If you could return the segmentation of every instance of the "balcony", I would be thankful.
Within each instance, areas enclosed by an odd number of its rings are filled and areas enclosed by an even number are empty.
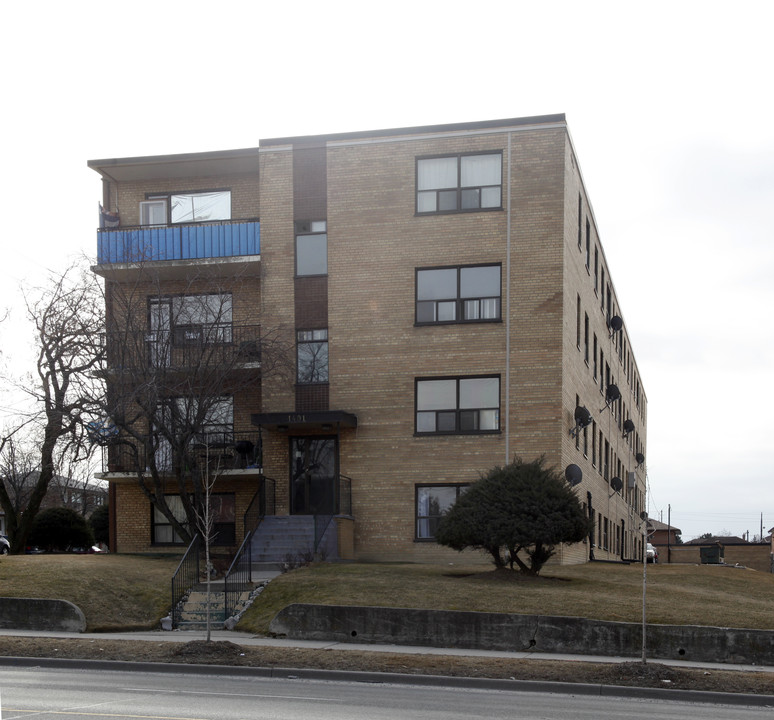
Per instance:
[[[108,374],[123,371],[137,382],[143,382],[146,374],[151,373],[155,376],[160,369],[172,371],[194,371],[211,375],[213,367],[225,375],[228,371],[255,370],[262,366],[261,325],[235,325],[231,323],[194,325],[177,325],[165,330],[146,331],[130,330],[107,333],[105,337]]]
[[[127,273],[135,274],[142,267],[152,267],[155,272],[166,270],[169,277],[175,277],[175,270],[192,266],[210,266],[221,269],[227,265],[229,273],[244,272],[246,268],[257,265],[260,258],[260,224],[258,220],[200,223],[133,227],[118,229],[98,229],[97,265],[94,269],[98,274],[120,280]]]
[[[222,474],[236,474],[240,476],[261,476],[263,472],[261,465],[261,439],[258,433],[233,431],[229,430],[210,433],[201,433],[194,439],[181,461],[188,472],[201,472],[205,467],[211,472]],[[126,438],[102,445],[102,477],[117,482],[136,480],[138,471],[148,474],[153,443],[151,438]],[[172,475],[176,472],[176,464],[169,447],[163,443],[155,451],[155,463],[160,473]]]

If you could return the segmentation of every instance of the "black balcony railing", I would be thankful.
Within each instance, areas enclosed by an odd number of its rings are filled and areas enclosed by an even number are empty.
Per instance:
[[[261,325],[235,325],[231,323],[200,324],[172,325],[169,329],[155,330],[124,330],[108,332],[104,337],[108,370],[128,372],[130,381],[134,373],[140,381],[146,372],[157,372],[163,369],[205,369],[217,366],[224,370],[261,366]]]
[[[173,472],[182,465],[189,471],[206,467],[211,471],[224,470],[259,470],[260,452],[260,437],[258,432],[242,432],[225,429],[215,431],[198,433],[191,439],[184,453],[172,450],[168,444],[149,437],[139,438],[117,438],[102,447],[102,472],[136,473],[151,468],[151,455],[155,460],[155,466],[162,473]]]

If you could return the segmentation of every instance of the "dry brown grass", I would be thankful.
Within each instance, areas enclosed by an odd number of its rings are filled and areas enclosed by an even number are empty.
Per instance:
[[[238,630],[265,634],[274,615],[290,603],[362,605],[575,616],[607,620],[640,622],[642,610],[642,566],[595,563],[576,566],[549,566],[539,578],[527,578],[510,571],[493,572],[487,565],[349,564],[321,564],[292,571],[273,580],[241,620]],[[6,556],[0,559],[0,596],[67,599],[82,608],[90,631],[153,628],[170,609],[170,578],[180,558],[171,556],[91,555],[40,555],[32,556]],[[732,567],[680,565],[649,565],[647,572],[647,620],[652,623],[710,625],[774,630],[774,575]]]
[[[275,579],[243,618],[238,629],[260,633],[267,633],[269,623],[276,613],[290,603],[361,605],[574,616],[615,621],[641,622],[642,616],[643,566],[593,563],[576,566],[549,566],[539,578],[527,578],[510,571],[494,571],[481,566],[389,564],[322,564],[298,570]],[[647,620],[652,623],[708,625],[745,628],[774,629],[774,575],[730,567],[682,565],[649,565],[647,569],[646,598]]]
[[[158,557],[103,554],[88,555],[44,554],[34,555],[4,556],[0,562],[0,596],[8,597],[64,599],[76,604],[84,613],[89,631],[106,631],[126,629],[145,629],[157,627],[160,618],[168,612],[170,603],[170,579],[179,561],[179,557],[169,556]]]

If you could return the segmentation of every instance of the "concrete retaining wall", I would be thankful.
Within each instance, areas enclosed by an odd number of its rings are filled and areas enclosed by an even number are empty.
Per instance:
[[[320,640],[511,651],[606,655],[622,657],[642,657],[642,624],[598,621],[583,618],[369,607],[329,606],[294,604],[283,609],[270,623],[271,632],[293,639]],[[774,631],[718,628],[699,626],[649,625],[646,632],[646,653],[649,658],[751,664],[774,664]]]
[[[67,600],[45,599],[9,598],[0,598],[0,628],[18,630],[46,630],[70,632],[84,632],[86,628],[86,622],[82,610]]]

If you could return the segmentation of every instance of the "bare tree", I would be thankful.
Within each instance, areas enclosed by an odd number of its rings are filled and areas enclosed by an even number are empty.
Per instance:
[[[4,439],[0,453],[0,473],[4,487],[4,492],[0,491],[0,500],[8,500],[2,503],[4,512],[7,520],[9,532],[12,534],[22,513],[29,503],[34,485],[37,479],[40,460],[39,445],[34,438],[30,438],[22,434],[17,434]]]
[[[268,374],[287,373],[290,367],[290,344],[282,339],[287,333],[271,332],[254,322],[235,322],[233,291],[241,281],[232,278],[226,286],[221,279],[203,276],[160,282],[158,275],[149,270],[138,272],[132,282],[115,282],[107,277],[107,362],[104,373],[107,382],[100,441],[106,446],[108,468],[134,472],[140,490],[171,527],[175,537],[186,544],[192,539],[206,501],[210,465],[222,462],[225,450],[231,451],[238,441],[234,433],[235,425],[249,422],[244,412],[233,400],[260,391],[261,378]],[[245,443],[244,462],[255,462],[255,444]],[[170,488],[177,490],[171,503]]]
[[[98,410],[99,382],[93,374],[102,361],[102,349],[99,340],[104,326],[102,293],[96,279],[84,268],[74,264],[60,274],[52,275],[45,287],[24,293],[26,312],[35,330],[36,359],[35,372],[16,385],[30,400],[31,409],[6,436],[3,445],[22,428],[34,428],[39,434],[37,479],[30,487],[23,506],[17,511],[4,483],[0,483],[0,503],[6,512],[12,552],[23,552],[34,519],[57,471],[59,461],[65,456],[75,463],[89,456],[93,447],[87,435],[86,420]]]

